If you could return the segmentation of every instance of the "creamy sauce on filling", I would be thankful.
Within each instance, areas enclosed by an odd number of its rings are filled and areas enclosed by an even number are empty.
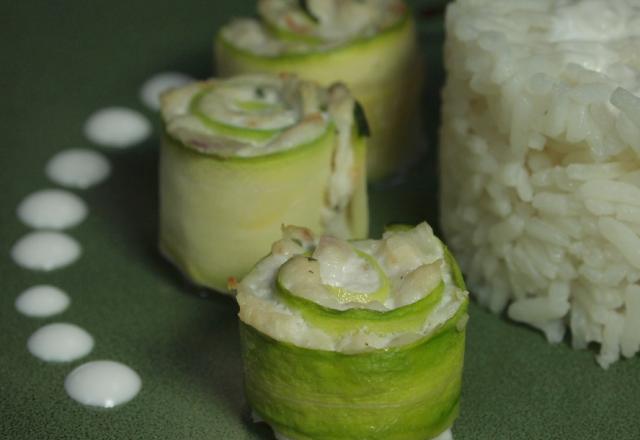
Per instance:
[[[369,254],[363,250],[371,247],[371,240],[367,240],[358,254],[360,242],[356,241],[352,243],[329,236],[321,237],[310,258],[297,257],[286,264],[279,272],[279,279],[283,286],[298,295],[327,307],[342,310],[353,308],[366,308],[378,310],[390,310],[419,301],[437,287],[443,277],[445,271],[442,247],[439,241],[425,227],[412,230],[388,234],[371,249]],[[391,286],[391,294],[384,294],[383,285]],[[316,263],[319,268],[319,276],[315,267]],[[336,286],[338,291],[332,290]]]
[[[313,272],[313,265],[322,263],[302,257],[318,246],[314,240],[292,239],[291,229],[284,231],[285,237],[273,246],[271,255],[260,262],[256,267],[239,285],[237,299],[240,306],[240,318],[244,322],[276,339],[304,347],[352,353],[406,344],[416,340],[434,330],[456,313],[468,294],[455,286],[451,274],[451,269],[444,258],[444,250],[441,243],[433,234],[430,227],[424,223],[409,231],[394,231],[385,233],[382,240],[365,240],[349,243],[334,239],[324,243],[325,250],[319,253],[318,258],[327,258],[327,272],[322,280],[345,279],[345,268],[355,278],[363,277],[366,283],[368,276],[366,268],[357,265],[342,245],[353,246],[368,254],[375,259],[389,280],[391,290],[386,301],[380,306],[372,297],[370,303],[339,304],[331,299],[325,290],[318,288],[318,278]],[[395,309],[418,301],[433,292],[441,282],[444,286],[442,297],[419,330],[401,333],[375,334],[364,328],[354,328],[353,334],[331,335],[307,322],[296,308],[291,308],[280,297],[275,288],[276,276],[292,293],[327,307],[343,310],[354,308],[368,308],[382,311]]]
[[[108,360],[87,362],[73,370],[67,377],[65,381],[65,390],[71,398],[84,405],[106,408],[111,408],[129,401],[135,397],[141,389],[142,383],[140,376],[131,368],[119,362]]]
[[[165,92],[172,89],[183,86],[194,81],[194,79],[188,75],[176,72],[162,72],[154,75],[144,82],[140,91],[140,98],[145,105],[152,110],[156,111],[160,109],[160,96]]]
[[[72,227],[82,222],[87,217],[88,209],[84,201],[74,194],[67,191],[55,189],[47,189],[32,193],[24,199],[19,205],[17,209],[18,218],[25,224],[34,228],[43,229],[54,229],[58,230]]]
[[[65,234],[58,232],[42,231],[44,232],[32,232],[27,234],[17,241],[12,248],[11,253],[12,258],[16,264],[25,268],[34,270],[49,271],[64,267],[76,261],[79,257],[81,253],[81,245],[73,238]]]
[[[343,288],[355,292],[370,293],[378,289],[381,283],[380,277],[374,268],[361,256],[354,251],[350,244],[341,241],[325,235],[321,239],[313,255],[319,262],[321,279],[323,283],[331,286]],[[339,242],[334,245],[333,241]],[[346,246],[342,246],[343,242]]]
[[[206,92],[198,102],[198,109],[212,119],[219,122],[243,129],[258,130],[278,130],[285,129],[296,123],[299,118],[299,111],[295,107],[296,103],[286,100],[283,91],[266,85],[247,83],[222,82]]]
[[[323,95],[323,89],[311,83],[303,82],[292,76],[282,78],[266,75],[246,75],[227,79],[196,83],[173,91],[164,96],[162,113],[169,134],[186,145],[199,151],[224,157],[251,157],[265,155],[294,148],[319,138],[328,128],[329,116],[320,109],[321,105],[317,95]]]
[[[44,361],[51,362],[69,362],[85,356],[90,353],[94,345],[93,339],[90,334],[83,329],[75,325],[66,323],[56,323],[43,326],[31,335],[27,343],[27,347],[31,354]]]
[[[55,286],[47,285],[36,285],[25,290],[16,298],[15,305],[16,309],[21,313],[30,317],[47,317],[61,313],[66,310],[70,303],[69,296],[63,291]]]
[[[121,148],[130,147],[140,143],[149,137],[151,133],[151,125],[147,119],[140,113],[134,110],[122,107],[108,107],[99,110],[92,114],[85,123],[84,130],[86,137],[92,142],[99,145]]]
[[[237,19],[222,29],[222,37],[232,45],[257,54],[271,56],[289,53],[330,50],[358,39],[363,39],[372,37],[397,23],[406,13],[406,7],[401,0],[310,0],[306,2],[307,10],[301,9],[299,2],[287,0],[264,0],[259,2],[258,8],[261,21],[253,19]]]
[[[68,149],[60,152],[53,156],[46,165],[45,171],[48,177],[54,182],[63,186],[81,189],[86,189],[102,182],[110,175],[111,170],[111,166],[107,158],[102,154],[98,152],[86,149]]]

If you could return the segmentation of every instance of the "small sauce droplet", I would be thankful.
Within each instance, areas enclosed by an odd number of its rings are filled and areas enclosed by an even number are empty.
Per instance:
[[[73,370],[67,377],[65,381],[65,390],[71,398],[85,405],[109,408],[125,403],[134,398],[138,393],[142,384],[140,377],[133,369],[121,363],[108,360],[87,362]]]
[[[111,171],[111,166],[107,158],[102,154],[98,152],[86,149],[68,149],[54,155],[48,162],[45,170],[48,177],[54,182],[63,186],[81,189],[86,189],[101,182],[107,178]]]
[[[70,300],[67,294],[57,287],[49,285],[37,285],[29,288],[24,291],[16,298],[15,305],[17,310],[24,315],[31,317],[48,317],[63,312],[68,307]]]
[[[11,251],[11,255],[15,263],[25,268],[34,270],[51,271],[69,265],[79,258],[81,251],[81,246],[76,240],[69,236],[59,232],[40,231],[28,233],[18,240],[14,245]]]
[[[94,343],[92,336],[83,329],[75,325],[66,323],[54,323],[42,327],[32,334],[27,343],[28,350],[35,356],[44,361],[51,362],[69,362],[80,358],[88,354],[92,350]]]
[[[443,432],[433,439],[434,440],[453,440],[453,437],[451,429],[447,429],[447,430]]]
[[[140,98],[146,106],[153,110],[159,110],[160,106],[160,97],[162,93],[168,90],[186,85],[187,84],[194,81],[193,77],[177,72],[161,72],[163,73],[158,73],[149,78],[142,86],[140,92]]]
[[[121,148],[129,147],[138,144],[148,138],[151,133],[151,125],[147,119],[140,113],[134,110],[122,107],[108,107],[97,111],[91,115],[85,123],[84,130],[86,137],[92,142],[99,145]]]
[[[64,190],[52,189],[48,189],[31,193],[18,205],[17,212],[18,217],[25,225],[40,229],[53,229],[58,230],[72,227],[80,223],[86,218],[88,211],[87,207],[84,201],[74,194]]]

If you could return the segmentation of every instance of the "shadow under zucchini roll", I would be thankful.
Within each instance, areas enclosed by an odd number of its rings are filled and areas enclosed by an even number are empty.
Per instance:
[[[265,72],[272,73],[291,72],[326,85],[338,80],[346,83],[365,110],[371,124],[372,136],[369,145],[367,168],[369,180],[376,180],[394,173],[414,155],[419,140],[418,111],[423,72],[419,54],[413,17],[403,1],[399,0],[312,0],[304,1],[282,0],[259,0],[258,5],[259,19],[236,19],[224,27],[216,37],[215,46],[216,69],[219,76],[228,76],[242,73]]]
[[[194,282],[226,293],[228,279],[243,277],[279,235],[282,223],[300,224],[319,232],[328,232],[344,238],[366,237],[368,229],[368,216],[365,168],[365,119],[346,87],[337,83],[326,89],[289,75],[246,75],[223,80],[212,80],[191,84],[165,94],[162,99],[162,116],[166,127],[160,155],[160,250]]]
[[[425,222],[415,227],[401,227],[386,232],[381,240],[347,241],[324,235],[318,239],[308,229],[290,226],[283,228],[283,238],[273,244],[272,249],[238,285],[237,298],[240,308],[242,352],[246,395],[257,419],[269,423],[280,439],[346,439],[423,440],[436,437],[450,428],[458,414],[464,351],[468,296],[461,274],[452,256]]]

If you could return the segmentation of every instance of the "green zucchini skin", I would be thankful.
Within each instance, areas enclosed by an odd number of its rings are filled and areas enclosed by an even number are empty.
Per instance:
[[[437,238],[422,235],[420,246],[430,243],[443,251],[436,258],[445,260],[440,266],[440,282],[436,285],[434,278],[424,278],[420,287],[431,292],[411,303],[386,310],[361,308],[333,309],[314,302],[306,289],[304,273],[317,268],[304,265],[285,266],[293,259],[284,247],[281,254],[270,254],[277,258],[287,255],[289,260],[276,260],[276,266],[268,265],[261,284],[256,284],[256,278],[241,282],[238,291],[241,347],[244,364],[244,383],[247,400],[258,418],[268,423],[277,434],[292,440],[423,440],[435,438],[452,426],[459,413],[467,321],[468,297],[462,277],[453,256]],[[406,242],[391,244],[392,234],[409,232],[413,227],[399,224],[389,227],[379,247],[367,242],[365,248],[374,250],[376,258],[394,258],[394,252],[407,246]],[[267,306],[264,289],[270,289],[275,305]],[[310,236],[302,252],[312,247],[315,239]],[[422,224],[418,234],[433,233]],[[252,303],[253,289],[258,289],[257,303]],[[360,340],[360,344],[351,345],[353,338],[373,338]],[[309,328],[305,330],[295,320],[302,320]],[[333,338],[333,344],[324,339],[327,335]],[[394,276],[402,278],[401,272],[394,272]],[[282,272],[283,268],[300,272]],[[298,295],[292,291],[301,288]]]
[[[278,432],[291,439],[300,440],[334,440],[343,439],[376,440],[425,440],[436,436],[451,427],[459,411],[465,340],[465,329],[458,329],[458,321],[466,316],[466,300],[456,314],[432,333],[408,345],[353,354],[303,348],[275,340],[244,323],[240,324],[246,396],[254,411]]]
[[[397,24],[372,37],[359,39],[330,50],[318,50],[310,48],[309,52],[273,56],[259,55],[236,47],[219,33],[214,40],[214,55],[217,74],[223,77],[246,73],[268,73],[277,74],[283,72],[295,73],[304,78],[316,81],[324,85],[337,81],[345,82],[364,109],[371,128],[367,159],[367,176],[369,181],[377,181],[394,174],[416,154],[416,148],[420,140],[419,111],[424,69],[418,46],[414,18],[408,13]]]
[[[459,288],[463,290],[467,290],[466,284],[461,270],[456,260],[451,252],[448,247],[443,245],[445,254],[445,259],[448,263],[450,265],[454,282]]]
[[[332,129],[326,135],[311,144],[265,156],[226,159],[200,152],[165,134],[160,150],[159,183],[160,208],[159,245],[162,254],[171,261],[195,284],[208,287],[222,293],[229,293],[227,285],[229,276],[239,279],[246,275],[256,262],[280,235],[282,224],[303,224],[315,231],[322,232],[321,210],[325,203],[325,194],[334,148],[335,134]],[[365,171],[366,143],[364,137],[353,141],[355,162],[354,171],[357,175],[354,192],[346,213],[353,238],[365,238],[368,231],[368,212]]]

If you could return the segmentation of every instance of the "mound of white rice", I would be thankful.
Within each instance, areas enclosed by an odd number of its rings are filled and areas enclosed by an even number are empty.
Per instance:
[[[600,344],[599,364],[605,368],[622,356],[632,357],[640,348],[640,2],[636,0],[458,0],[447,8],[445,62],[448,75],[443,95],[443,124],[441,128],[441,222],[448,244],[452,247],[479,302],[498,314],[506,308],[509,317],[542,330],[550,342],[560,342],[569,326],[574,348],[584,348],[590,341]]]

